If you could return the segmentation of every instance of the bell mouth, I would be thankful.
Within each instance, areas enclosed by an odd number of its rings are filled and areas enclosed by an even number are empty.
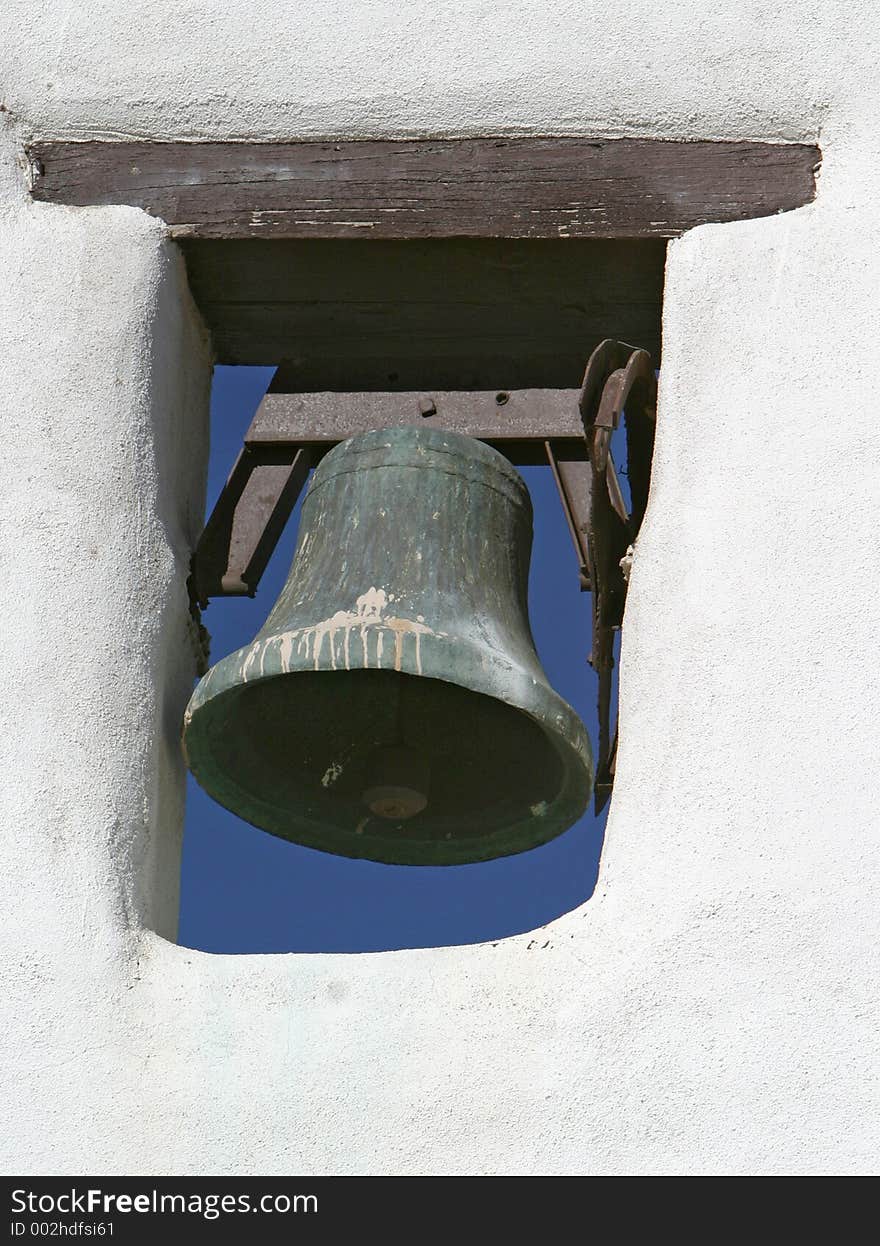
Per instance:
[[[236,683],[201,705],[194,713],[185,736],[189,762],[198,782],[220,802],[256,826],[297,843],[341,855],[403,865],[453,865],[486,860],[530,849],[559,835],[584,811],[590,795],[590,770],[582,757],[577,759],[556,722],[543,722],[518,706],[449,681],[384,670],[301,672]]]

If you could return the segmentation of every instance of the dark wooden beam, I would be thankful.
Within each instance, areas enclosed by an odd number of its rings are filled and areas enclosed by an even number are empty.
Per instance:
[[[284,380],[289,391],[550,388],[579,386],[586,356],[607,335],[643,346],[660,360],[660,322],[666,243],[658,239],[614,240],[479,239],[341,240],[234,240],[194,239],[181,241],[193,294],[211,331],[218,363],[285,363]]]
[[[210,239],[471,238],[669,238],[699,224],[765,216],[806,204],[814,197],[819,148],[804,143],[680,142],[640,139],[534,138],[482,139],[284,143],[38,142],[30,148],[35,199],[71,205],[125,204],[140,207],[166,221],[173,237]]]

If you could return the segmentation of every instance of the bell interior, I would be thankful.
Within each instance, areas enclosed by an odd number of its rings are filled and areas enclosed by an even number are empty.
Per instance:
[[[322,846],[303,830],[317,823],[364,838],[351,855],[368,856],[368,838],[426,843],[483,838],[530,817],[555,800],[563,780],[563,766],[554,747],[539,725],[524,712],[504,702],[448,682],[389,671],[359,671],[291,673],[231,689],[213,705],[208,730],[212,768],[221,773],[243,799],[236,811],[253,823],[298,842]],[[398,822],[372,815],[363,796],[386,778],[375,759],[401,746],[425,762],[427,804],[423,810]]]

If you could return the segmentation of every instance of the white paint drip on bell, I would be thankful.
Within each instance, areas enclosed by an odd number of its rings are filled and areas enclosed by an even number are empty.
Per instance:
[[[385,614],[393,596],[384,589],[372,586],[356,599],[354,610],[339,610],[330,617],[308,627],[292,630],[272,639],[278,643],[281,670],[290,671],[294,642],[298,656],[311,657],[314,669],[318,671],[326,637],[331,669],[337,669],[338,646],[341,639],[341,659],[346,670],[351,670],[351,633],[355,629],[360,635],[361,667],[368,668],[370,664],[370,637],[375,634],[375,664],[377,669],[384,669],[385,632],[394,633],[393,670],[402,670],[405,639],[413,636],[415,664],[417,674],[422,675],[421,636],[437,634],[424,622],[423,614],[413,620]],[[252,668],[250,658],[247,664],[247,676]]]
[[[337,762],[332,762],[322,777],[321,782],[323,787],[327,788],[337,780],[343,771],[343,766]]]

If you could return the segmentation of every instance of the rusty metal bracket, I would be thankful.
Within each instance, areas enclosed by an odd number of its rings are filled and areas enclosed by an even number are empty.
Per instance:
[[[235,463],[199,541],[193,560],[190,587],[191,598],[203,610],[210,598],[216,596],[254,595],[260,578],[295,505],[307,477],[311,458],[308,450],[294,444],[280,447],[251,445],[247,440]]]
[[[572,504],[578,506],[589,481],[577,390],[454,391],[428,394],[393,392],[337,393],[287,393],[283,381],[273,381],[247,431],[242,450],[208,520],[194,555],[190,585],[192,601],[202,609],[212,597],[253,594],[310,471],[337,442],[369,429],[428,422],[433,426],[467,434],[491,444],[517,464],[546,462],[545,443],[550,438],[559,463],[553,470],[570,481]]]
[[[575,458],[565,446],[546,440],[544,446],[546,458],[553,474],[578,561],[581,591],[590,591],[594,585],[588,534],[593,481],[591,465],[585,457]]]
[[[636,540],[647,506],[656,419],[656,380],[652,360],[648,352],[608,339],[596,347],[587,364],[579,405],[586,439],[592,480],[586,538],[593,597],[593,640],[590,662],[598,677],[599,746],[596,769],[595,808],[598,813],[607,802],[613,785],[617,745],[617,724],[611,725],[612,686],[614,662],[614,633],[622,627],[628,580],[624,567],[630,548]],[[624,416],[627,447],[627,473],[631,502],[627,507],[611,452],[612,436]]]
[[[253,419],[242,449],[201,536],[193,558],[189,592],[195,619],[213,596],[253,595],[311,469],[334,444],[365,429],[425,421],[487,441],[517,464],[547,462],[552,469],[578,561],[580,588],[593,594],[592,648],[589,660],[598,675],[599,742],[595,794],[596,812],[605,806],[613,784],[617,731],[611,725],[614,634],[622,625],[627,583],[621,564],[638,533],[647,504],[656,411],[656,382],[651,357],[643,350],[609,339],[597,345],[587,364],[582,389],[435,393],[289,394],[274,382]],[[611,455],[611,438],[624,416],[631,504],[628,509]]]

